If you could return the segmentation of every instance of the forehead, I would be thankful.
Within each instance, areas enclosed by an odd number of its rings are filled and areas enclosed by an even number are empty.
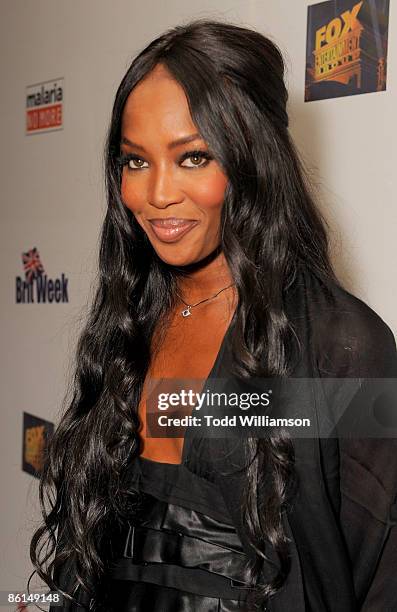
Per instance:
[[[147,136],[181,132],[186,133],[195,130],[195,126],[191,117],[187,99],[182,87],[163,66],[157,66],[154,70],[132,90],[126,101],[122,117],[122,132],[127,136],[127,132],[141,133]]]

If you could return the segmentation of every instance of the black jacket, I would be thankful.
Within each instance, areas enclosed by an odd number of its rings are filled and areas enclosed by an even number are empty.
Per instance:
[[[287,295],[286,309],[302,346],[302,354],[291,377],[307,380],[306,407],[310,410],[314,422],[323,423],[327,411],[331,415],[337,412],[342,436],[298,438],[293,439],[298,487],[290,509],[284,516],[284,526],[290,538],[292,568],[285,585],[269,602],[268,609],[273,612],[388,612],[397,611],[397,428],[395,383],[397,379],[397,357],[395,339],[389,327],[368,305],[348,292],[332,284],[326,286],[314,275],[301,267],[297,279]],[[245,477],[234,470],[242,466],[241,445],[230,439],[206,440],[188,437],[184,449],[187,466],[194,472],[217,480],[248,555],[254,558],[243,524],[240,511]],[[229,371],[232,329],[229,329],[209,378],[233,379]],[[325,380],[323,391],[310,380]],[[385,379],[385,393],[378,379]],[[375,430],[366,433],[373,423]],[[350,438],[345,435],[350,430],[353,434]],[[390,382],[394,391],[390,397]],[[358,437],[359,430],[366,435]]]
[[[290,539],[291,570],[284,586],[268,603],[268,611],[276,612],[397,612],[397,428],[394,423],[395,437],[377,437],[327,437],[293,438],[298,486],[290,508],[283,516],[284,527]],[[360,425],[362,414],[371,415],[374,408],[381,416],[386,404],[382,393],[369,385],[372,379],[397,379],[397,357],[395,340],[390,328],[369,306],[346,291],[331,284],[326,286],[314,275],[300,267],[298,277],[287,293],[285,306],[303,350],[292,376],[307,382],[307,393],[303,395],[303,405],[310,410],[314,422],[321,424],[328,415],[341,414],[340,422],[347,424],[344,431]],[[255,555],[247,537],[241,514],[241,504],[244,486],[244,473],[235,470],[244,464],[238,439],[195,439],[187,430],[182,461],[194,472],[217,481],[247,554],[253,559]],[[228,390],[233,387],[233,378],[229,372],[233,327],[229,326],[214,366],[207,380],[220,378],[229,380]],[[72,578],[73,569],[65,565],[57,578],[66,590]],[[330,382],[325,391],[310,382],[319,379]],[[270,548],[266,554],[278,563]],[[342,405],[346,410],[337,412]]]

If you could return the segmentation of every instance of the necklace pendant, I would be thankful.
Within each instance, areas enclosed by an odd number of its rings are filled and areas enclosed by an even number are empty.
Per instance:
[[[191,315],[192,314],[190,310],[191,308],[191,306],[188,306],[187,308],[182,311],[182,315],[183,317],[187,317]]]

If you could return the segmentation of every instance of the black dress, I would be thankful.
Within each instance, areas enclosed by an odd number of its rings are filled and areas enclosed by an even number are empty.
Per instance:
[[[117,612],[184,612],[190,610],[200,612],[230,612],[243,609],[242,604],[250,587],[250,573],[247,565],[248,557],[244,552],[219,488],[208,480],[191,473],[183,464],[176,465],[157,462],[137,456],[132,466],[130,484],[132,488],[144,494],[140,511],[119,543],[120,556],[115,560],[109,573],[108,594],[110,602]]]
[[[135,458],[131,466],[128,481],[131,488],[143,494],[142,510],[116,544],[120,551],[120,557],[113,563],[108,575],[107,590],[112,607],[119,612],[230,612],[243,609],[248,592],[253,588],[249,565],[250,560],[243,547],[220,489],[211,470],[190,464],[190,453],[194,445],[193,432],[188,430],[185,437],[180,465],[157,462],[141,457]],[[203,387],[209,387],[212,380],[217,377],[232,329],[230,323],[223,340],[216,359]],[[219,446],[219,440],[215,440],[215,445]]]

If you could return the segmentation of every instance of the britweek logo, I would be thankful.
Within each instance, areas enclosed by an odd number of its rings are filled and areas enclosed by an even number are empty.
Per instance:
[[[26,134],[39,133],[63,129],[63,105],[64,91],[63,78],[59,78],[53,80],[34,84],[26,87]]]
[[[69,301],[68,296],[68,279],[63,272],[59,278],[49,278],[45,273],[37,248],[33,248],[22,254],[22,259],[25,277],[16,276],[16,303],[64,303]]]

